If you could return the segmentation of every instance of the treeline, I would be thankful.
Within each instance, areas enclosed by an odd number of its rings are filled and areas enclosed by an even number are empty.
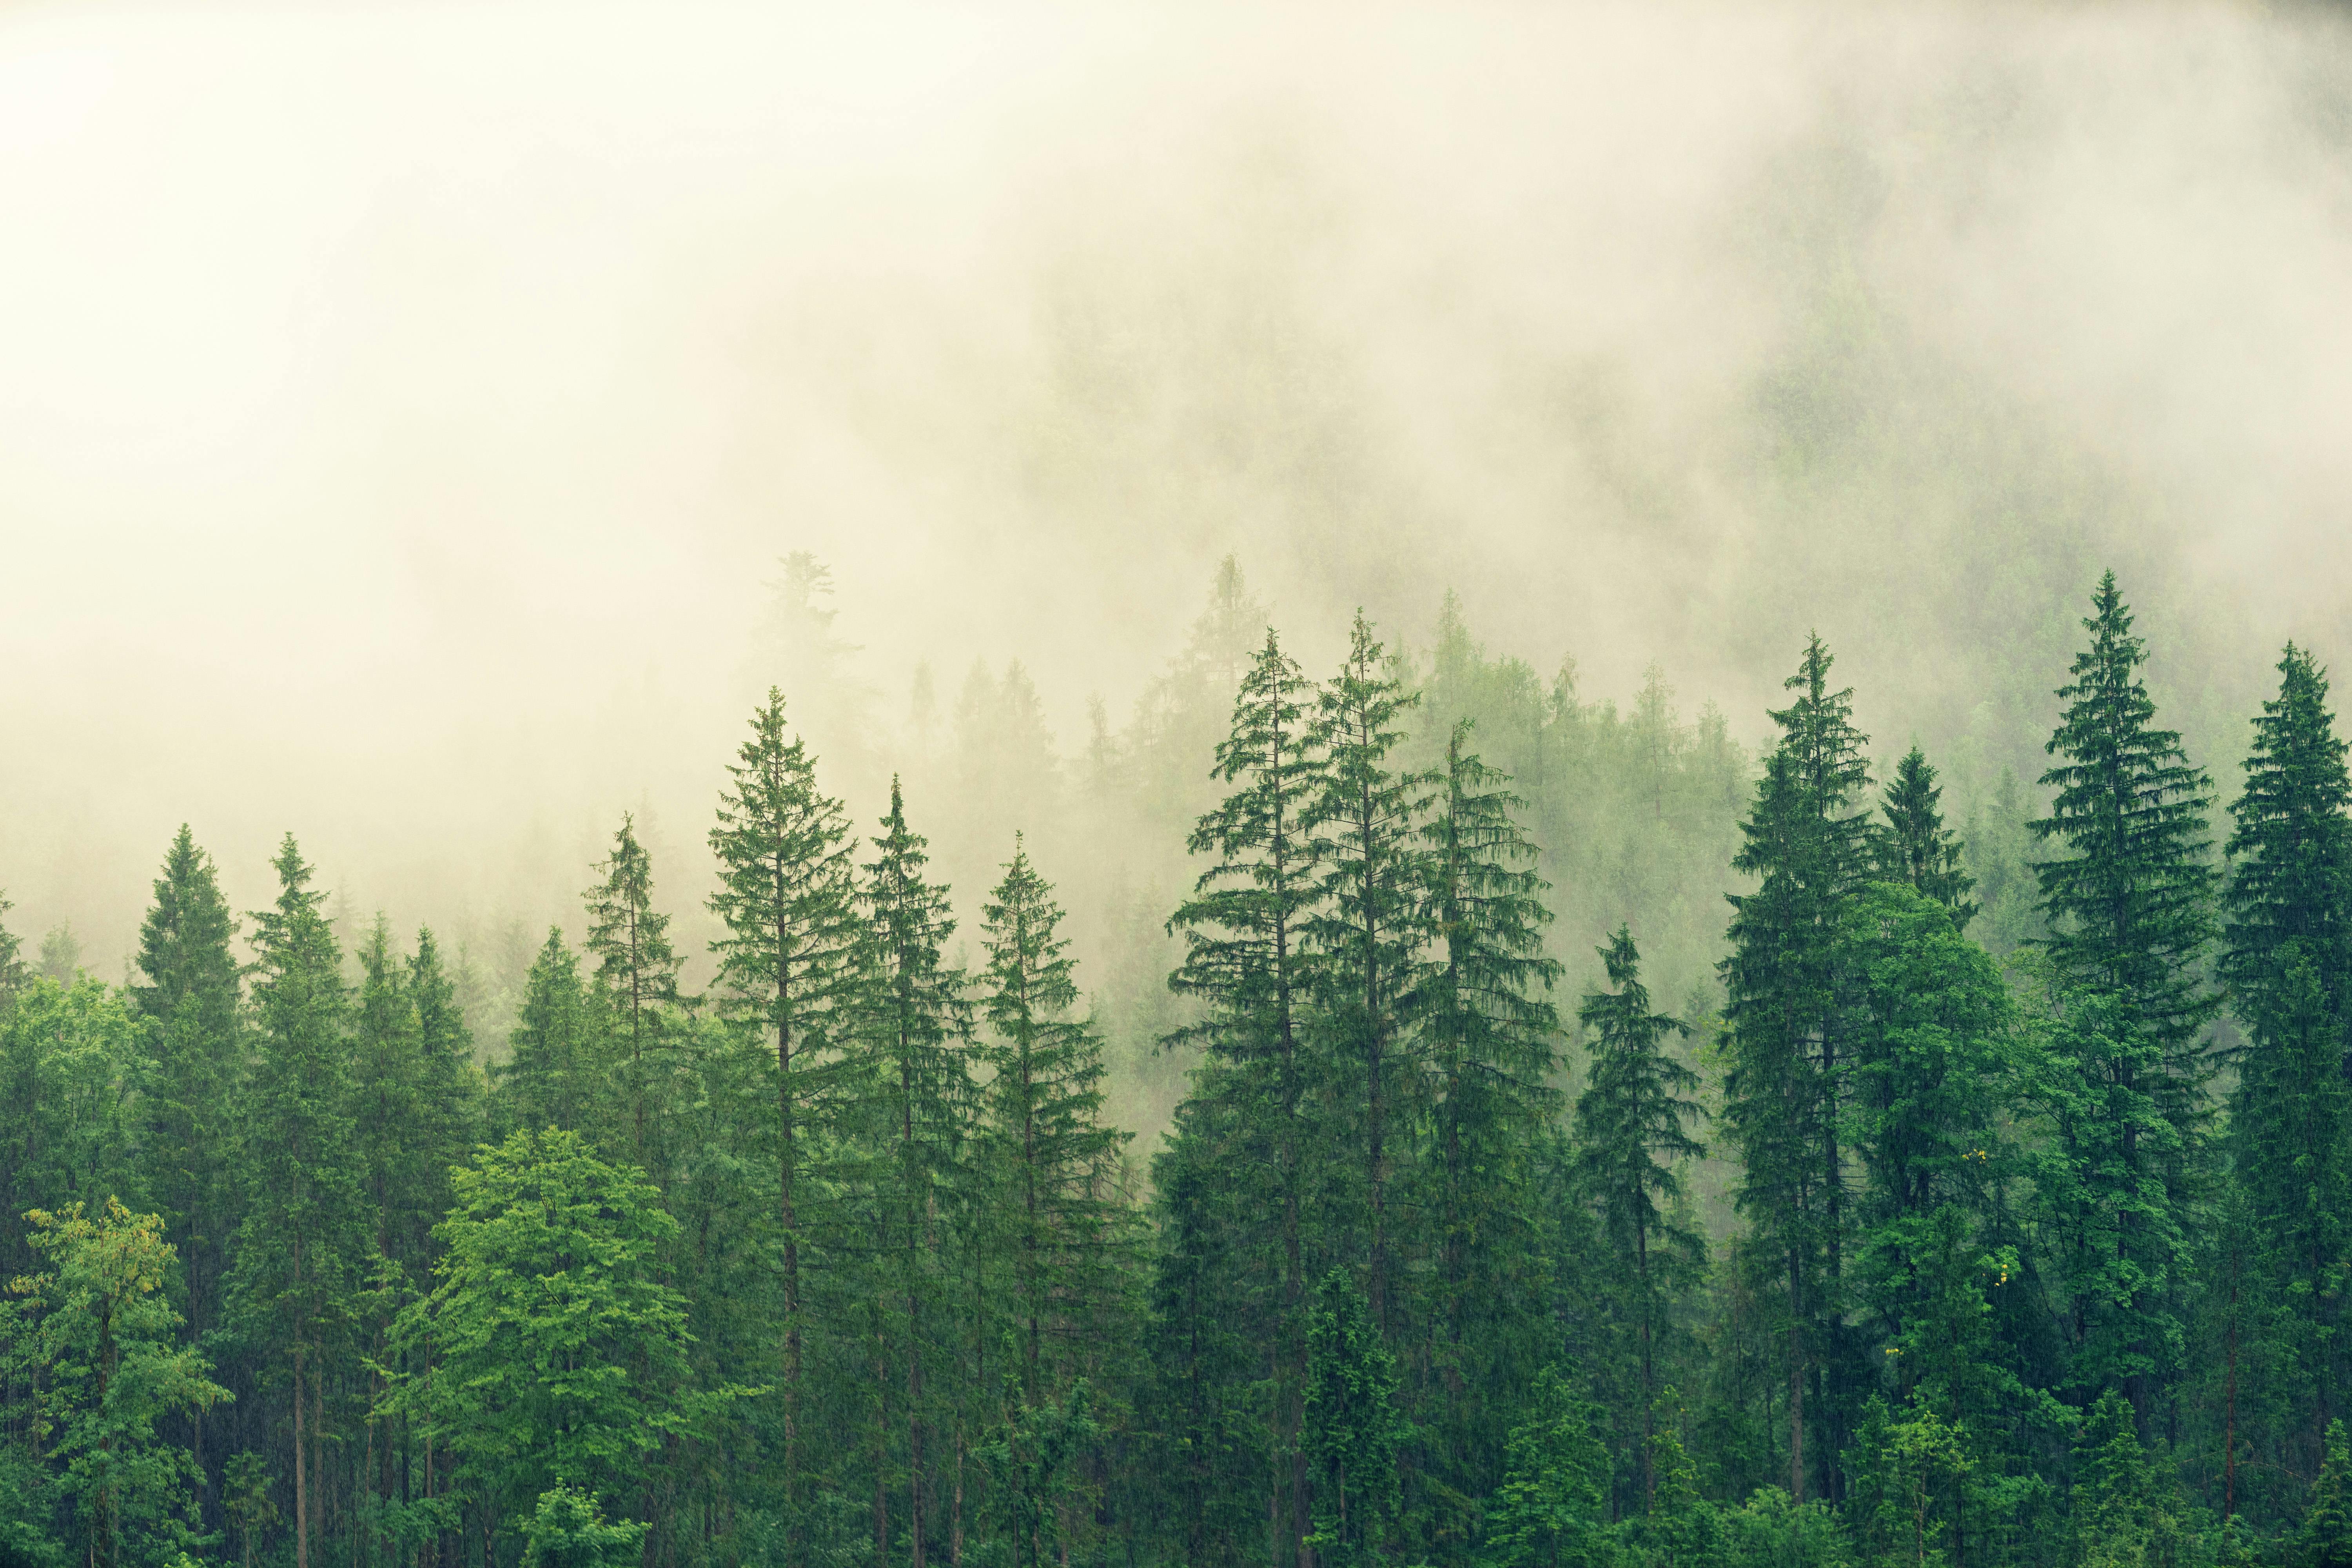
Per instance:
[[[1226,575],[1200,633],[1125,736],[1089,752],[1092,798],[1181,788],[1190,888],[1166,902],[1152,1034],[1181,1097],[1147,1163],[1106,1113],[1106,1047],[1046,867],[1011,841],[965,933],[897,784],[880,820],[854,826],[772,691],[727,772],[710,834],[713,981],[688,995],[646,846],[624,818],[583,899],[584,942],[549,932],[488,1070],[433,932],[339,931],[289,836],[272,906],[238,918],[186,828],[169,848],[126,987],[33,968],[0,936],[0,1263],[6,1267],[0,1554],[29,1563],[509,1568],[546,1564],[1578,1564],[2352,1562],[2341,1411],[2352,793],[2321,669],[2292,646],[2227,810],[2145,691],[2142,645],[2112,577],[2097,588],[2025,847],[1963,844],[1917,748],[1876,779],[1826,647],[1808,645],[1752,767],[1713,714],[1683,730],[1655,673],[1632,715],[1580,706],[1571,680],[1485,658],[1450,613],[1426,661],[1389,651],[1360,616],[1336,671],[1303,671]],[[1625,910],[1577,988],[1549,936],[1561,907]],[[1682,886],[1711,859],[1739,873],[1703,956]],[[1103,814],[1037,824],[1045,856],[1101,839]],[[1653,997],[1660,946],[1715,978]],[[1648,810],[1657,834],[1538,843]],[[2028,944],[1978,942],[1990,897]],[[1132,977],[1113,977],[1111,1007],[1148,1016]]]

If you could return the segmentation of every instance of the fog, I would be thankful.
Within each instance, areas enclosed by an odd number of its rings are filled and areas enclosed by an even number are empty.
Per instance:
[[[1623,699],[1662,661],[1686,711],[1712,698],[1749,741],[1810,626],[1828,637],[1882,746],[1919,736],[1971,781],[2036,755],[2089,584],[2112,563],[2140,612],[2159,700],[2224,775],[2287,637],[2343,664],[2352,584],[2352,37],[2343,14],[2254,5],[1255,7],[226,6],[14,8],[0,22],[0,875],[23,934],[70,921],[100,973],[119,973],[169,834],[188,820],[242,910],[268,896],[268,852],[291,829],[347,908],[474,929],[563,917],[621,810],[657,824],[667,904],[699,900],[710,805],[753,694],[794,674],[762,659],[759,624],[787,552],[822,559],[885,770],[919,666],[949,695],[976,658],[1032,672],[1063,755],[1083,749],[1093,694],[1117,723],[1175,651],[1227,552],[1315,669],[1360,604],[1403,643],[1423,642],[1449,584],[1482,641]],[[880,772],[843,778],[866,818]]]

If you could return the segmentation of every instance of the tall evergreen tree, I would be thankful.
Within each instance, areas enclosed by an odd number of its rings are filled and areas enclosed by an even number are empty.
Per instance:
[[[594,980],[604,992],[614,1022],[630,1108],[630,1127],[635,1163],[651,1172],[661,1165],[649,1152],[648,1106],[671,1034],[677,1028],[679,957],[673,951],[667,933],[670,917],[653,910],[651,857],[635,835],[633,817],[625,813],[607,858],[596,866],[604,879],[583,895],[590,921],[585,949],[595,961]]]
[[[527,977],[517,1025],[510,1036],[510,1056],[499,1068],[505,1120],[513,1130],[532,1131],[551,1127],[592,1134],[604,1128],[604,1018],[599,1001],[583,984],[578,961],[559,927],[551,927]]]
[[[804,1318],[802,1270],[808,1180],[815,1172],[814,1124],[840,1068],[835,1015],[849,980],[858,939],[847,825],[839,801],[820,793],[805,742],[787,736],[782,694],[772,688],[730,770],[709,842],[720,867],[721,885],[709,902],[728,933],[714,942],[722,1014],[735,1028],[772,1054],[776,1118],[772,1129],[778,1173],[776,1205],[781,1258],[784,1487],[786,1511],[799,1529]]]
[[[329,1352],[343,1330],[349,1297],[365,1252],[365,1224],[352,1149],[346,1030],[348,1002],[337,942],[294,838],[288,834],[274,862],[280,890],[273,907],[251,914],[256,951],[253,986],[256,1057],[240,1097],[245,1114],[240,1154],[248,1186],[228,1293],[232,1306],[289,1373],[297,1568],[308,1568],[318,1516],[314,1487],[322,1487],[320,1426]]]
[[[0,923],[0,1005],[4,1005],[19,992],[29,976],[21,954],[21,936],[7,930],[5,923]],[[5,921],[5,914],[16,906],[0,890],[0,921]]]
[[[1580,1164],[1618,1259],[1632,1262],[1634,1329],[1638,1351],[1644,1510],[1654,1511],[1656,1489],[1654,1461],[1654,1342],[1661,1321],[1662,1285],[1685,1283],[1705,1261],[1705,1238],[1664,1209],[1682,1194],[1677,1163],[1703,1156],[1705,1147],[1685,1130],[1704,1114],[1691,1094],[1699,1086],[1696,1074],[1664,1053],[1666,1037],[1689,1033],[1682,1020],[1650,1010],[1649,994],[1639,979],[1640,953],[1628,928],[1622,924],[1608,946],[1599,949],[1612,989],[1588,993],[1578,1016],[1592,1036],[1587,1089],[1575,1106]]]
[[[2038,839],[2060,852],[2034,864],[2050,932],[2045,946],[2060,985],[2111,999],[2113,1020],[2107,1027],[2066,1032],[2061,1046],[2105,1040],[2079,1075],[2113,1104],[2145,1100],[2168,1128],[2158,1149],[2148,1146],[2137,1115],[2120,1121],[2112,1153],[2141,1198],[2117,1210],[2123,1250],[2139,1255],[2128,1311],[2153,1334],[2165,1311],[2158,1300],[2177,1289],[2177,1256],[2156,1237],[2178,1236],[2176,1218],[2147,1212],[2152,1196],[2174,1207],[2185,1203],[2198,1150],[2210,1072],[2200,1037],[2220,1003],[2200,973],[2212,931],[2213,871],[2208,862],[2210,782],[2187,758],[2177,732],[2154,727],[2155,706],[2138,672],[2146,652],[2111,572],[2103,576],[2084,625],[2090,639],[2057,695],[2066,706],[2046,749],[2058,761],[2041,780],[2055,791],[2050,816],[2030,823]],[[2152,1337],[2129,1348],[2119,1370],[2142,1427],[2170,1352]]]
[[[1901,760],[1885,792],[1881,808],[1885,822],[1880,850],[1881,872],[1887,879],[1904,882],[1949,910],[1955,925],[1964,931],[1978,908],[1969,897],[1976,882],[1964,868],[1964,853],[1958,835],[1947,828],[1939,806],[1942,791],[1934,768],[1916,744]]]
[[[1557,1353],[1544,1317],[1550,1286],[1544,1257],[1543,1136],[1561,1100],[1552,1084],[1560,1023],[1549,996],[1561,967],[1544,952],[1548,884],[1535,869],[1539,853],[1514,820],[1522,805],[1507,778],[1467,749],[1473,728],[1466,719],[1451,727],[1434,808],[1422,829],[1428,876],[1426,915],[1437,939],[1426,951],[1406,1009],[1420,1040],[1428,1143],[1414,1205],[1423,1214],[1432,1272],[1426,1339],[1433,1348],[1416,1374],[1432,1382],[1437,1408],[1418,1465],[1444,1478],[1435,1495],[1475,1499],[1489,1487],[1508,1435],[1486,1390],[1527,1385]]]
[[[877,1148],[874,1237],[901,1315],[908,1485],[908,1552],[912,1568],[923,1568],[930,1509],[929,1429],[933,1396],[926,1388],[927,1349],[945,1329],[935,1300],[944,1289],[940,1233],[941,1200],[951,1196],[971,1112],[972,1092],[966,1058],[961,974],[942,964],[941,949],[954,930],[947,889],[927,881],[927,841],[908,829],[899,784],[894,775],[889,808],[859,889],[866,925],[858,1033],[867,1103],[881,1114],[868,1133]],[[888,1550],[887,1529],[878,1549]]]
[[[142,1079],[143,1136],[152,1196],[163,1213],[166,1237],[177,1250],[184,1286],[188,1332],[196,1339],[218,1327],[220,1282],[227,1266],[227,1243],[237,1218],[235,1091],[244,1068],[239,966],[232,949],[238,925],[218,887],[215,866],[184,823],[168,849],[133,959],[144,981],[131,991],[149,1026],[149,1063]],[[205,1411],[191,1408],[193,1443],[200,1471],[205,1463]]]
[[[2229,844],[2228,918],[2221,967],[2247,1036],[2230,1110],[2231,1145],[2237,1181],[2245,1191],[2265,1285],[2287,1308],[2300,1332],[2287,1364],[2301,1373],[2314,1451],[2335,1412],[2341,1356],[2337,1343],[2352,1176],[2347,1168],[2347,1048],[2352,1048],[2352,784],[2327,702],[2328,679],[2308,653],[2289,644],[2280,662],[2280,695],[2262,705]]]
[[[1202,1005],[1201,1020],[1170,1037],[1171,1045],[1198,1045],[1231,1070],[1212,1079],[1242,1110],[1233,1157],[1248,1161],[1271,1197],[1273,1213],[1251,1226],[1264,1272],[1278,1283],[1271,1311],[1276,1390],[1271,1436],[1280,1477],[1271,1506],[1276,1523],[1276,1568],[1299,1561],[1309,1529],[1307,1457],[1300,1444],[1305,1355],[1305,1239],[1301,1229],[1307,1130],[1303,1123],[1310,1067],[1307,1032],[1315,972],[1304,948],[1307,930],[1321,901],[1315,847],[1305,819],[1322,792],[1323,766],[1306,712],[1312,690],[1271,629],[1236,693],[1232,732],[1217,747],[1214,774],[1235,790],[1200,820],[1187,845],[1193,854],[1216,857],[1169,922],[1186,942],[1185,957],[1169,984]]]
[[[1074,1015],[1079,998],[1067,942],[1058,932],[1063,912],[1016,839],[1015,854],[983,911],[988,962],[982,979],[982,1005],[990,1026],[988,1129],[995,1165],[1003,1173],[1008,1222],[1002,1231],[1012,1246],[1025,1394],[1033,1400],[1045,1384],[1045,1338],[1049,1333],[1065,1342],[1061,1357],[1072,1362],[1071,1336],[1112,1329],[1100,1313],[1120,1237],[1117,1215],[1123,1202],[1115,1169],[1127,1135],[1103,1122],[1102,1043],[1090,1020]],[[1066,1373],[1051,1381],[1066,1386]]]
[[[1402,719],[1419,701],[1383,661],[1381,647],[1360,609],[1341,670],[1317,694],[1313,738],[1325,761],[1320,793],[1308,810],[1305,827],[1314,836],[1325,903],[1307,929],[1323,961],[1324,1017],[1335,1058],[1355,1081],[1345,1090],[1360,1127],[1352,1131],[1361,1164],[1360,1205],[1367,1234],[1362,1256],[1372,1318],[1384,1332],[1392,1331],[1389,1195],[1398,1129],[1409,1126],[1418,1111],[1408,1096],[1419,1079],[1401,1024],[1401,1006],[1428,934],[1423,916],[1426,854],[1419,832],[1433,796],[1428,778],[1393,765],[1391,756],[1405,738]]]
[[[1306,1445],[1315,1462],[1314,1531],[1307,1542],[1318,1562],[1338,1568],[1358,1568],[1387,1560],[1390,1532],[1399,1502],[1398,1458],[1410,1427],[1397,1405],[1399,1384],[1395,1358],[1370,1318],[1364,1295],[1344,1269],[1334,1268],[1321,1282],[1315,1296],[1308,1329],[1309,1361],[1305,1399]]]
[[[1845,1209],[1845,1155],[1839,1134],[1843,1074],[1841,1037],[1847,1027],[1843,924],[1870,870],[1871,824],[1859,801],[1867,783],[1863,737],[1851,721],[1852,691],[1829,689],[1832,656],[1816,635],[1786,686],[1799,694],[1790,708],[1771,713],[1782,737],[1767,763],[1733,867],[1760,879],[1754,893],[1731,896],[1730,955],[1722,963],[1729,1029],[1724,1119],[1743,1162],[1738,1204],[1750,1219],[1754,1247],[1777,1258],[1786,1288],[1788,1461],[1790,1496],[1801,1502],[1806,1494],[1807,1391],[1827,1372],[1834,1394],[1846,1363],[1841,1289]],[[1842,1447],[1837,1404],[1817,1405],[1813,1415],[1825,1437],[1819,1457],[1826,1469]]]

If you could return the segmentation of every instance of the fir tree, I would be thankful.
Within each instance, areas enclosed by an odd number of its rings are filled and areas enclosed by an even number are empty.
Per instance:
[[[926,1367],[928,1341],[946,1325],[934,1322],[933,1298],[940,1289],[939,1213],[942,1197],[950,1195],[971,1112],[971,1087],[962,1046],[967,1032],[961,998],[962,976],[941,963],[941,948],[954,931],[947,890],[926,880],[926,840],[908,830],[898,783],[894,775],[890,805],[859,890],[866,925],[859,1031],[868,1103],[881,1114],[870,1135],[880,1149],[875,1233],[903,1315],[911,1563],[920,1568],[926,1558],[925,1531],[929,1512]]]
[[[1608,1453],[1594,1434],[1596,1411],[1575,1394],[1573,1384],[1555,1366],[1545,1366],[1535,1382],[1525,1417],[1510,1433],[1505,1479],[1488,1507],[1480,1560],[1483,1568],[1600,1568],[1612,1560],[1604,1508],[1609,1469]]]
[[[28,971],[21,954],[21,937],[6,929],[5,923],[0,923],[0,1005],[4,1005],[22,989],[28,977]],[[5,916],[16,905],[0,890],[0,921],[5,921]]]
[[[559,927],[551,927],[527,977],[517,1025],[510,1036],[510,1055],[499,1069],[507,1121],[515,1130],[530,1131],[551,1127],[579,1131],[603,1122],[601,1016],[580,975],[578,961]]]
[[[196,1339],[218,1327],[220,1281],[227,1266],[227,1243],[237,1221],[235,1090],[241,1076],[243,1047],[239,966],[232,950],[238,925],[219,889],[214,865],[183,824],[152,885],[154,901],[142,922],[134,962],[145,983],[132,984],[131,994],[149,1026],[149,1063],[141,1086],[150,1187],[181,1264],[189,1334]],[[199,1467],[204,1464],[204,1412],[194,1411],[192,1428]]]
[[[1942,792],[1935,769],[1916,744],[1898,763],[1895,776],[1886,785],[1881,808],[1885,822],[1880,850],[1881,872],[1888,880],[1901,881],[1948,909],[1956,927],[1964,931],[1978,909],[1969,897],[1976,882],[1965,868],[1963,851],[1958,836],[1947,828],[1938,805]]]
[[[1074,1016],[1079,996],[1052,888],[1036,874],[1016,837],[1015,854],[983,910],[988,963],[982,979],[982,1005],[990,1026],[988,1132],[1008,1215],[1000,1232],[1012,1245],[1025,1396],[1034,1400],[1042,1386],[1044,1338],[1111,1328],[1103,1319],[1120,1203],[1115,1167],[1127,1135],[1102,1122],[1102,1045],[1090,1019]]]
[[[1782,738],[1767,763],[1733,867],[1760,879],[1754,893],[1732,896],[1731,953],[1722,963],[1729,1028],[1724,1118],[1743,1162],[1738,1201],[1751,1221],[1754,1244],[1781,1258],[1787,1294],[1788,1456],[1790,1496],[1801,1503],[1805,1496],[1806,1385],[1819,1357],[1834,1381],[1845,1363],[1841,1300],[1846,1181],[1839,1131],[1843,1068],[1838,1054],[1846,1019],[1842,927],[1869,870],[1870,826],[1857,802],[1867,783],[1862,736],[1851,723],[1852,692],[1828,689],[1832,656],[1816,636],[1786,686],[1800,694],[1790,708],[1771,713]],[[1813,1413],[1826,1431],[1825,1465],[1840,1448],[1835,1405]]]
[[[2062,852],[2036,864],[2052,964],[2063,987],[2111,996],[2120,1014],[2112,1029],[2069,1033],[2060,1043],[2115,1039],[2123,1048],[2098,1047],[2096,1069],[2111,1076],[2104,1089],[2119,1103],[2143,1097],[2167,1126],[2160,1151],[2143,1146],[2142,1118],[2130,1114],[2120,1121],[2113,1151],[2142,1199],[2116,1209],[2125,1251],[2139,1253],[2147,1269],[2132,1293],[2132,1315],[2151,1325],[2162,1310],[2153,1299],[2173,1286],[2172,1249],[2130,1233],[2145,1230],[2178,1235],[2170,1217],[2147,1213],[2146,1200],[2159,1190],[2167,1206],[2186,1202],[2210,1075],[2200,1036],[2220,1003],[2201,981],[2200,967],[2211,932],[2212,870],[2207,862],[2210,781],[2188,761],[2176,732],[2154,728],[2155,708],[2137,672],[2146,654],[2111,572],[2103,577],[2084,626],[2091,637],[2058,694],[2066,708],[2045,750],[2060,760],[2041,780],[2055,791],[2050,816],[2029,825],[2039,839]],[[2168,1352],[2151,1342],[2130,1348],[2126,1391],[2143,1424]]]
[[[1660,1275],[1679,1281],[1693,1275],[1705,1258],[1705,1239],[1659,1206],[1682,1195],[1676,1163],[1704,1155],[1704,1146],[1685,1130],[1704,1113],[1690,1093],[1699,1085],[1696,1074],[1664,1053],[1667,1037],[1688,1035],[1687,1026],[1675,1017],[1650,1011],[1649,994],[1639,979],[1639,952],[1627,927],[1622,924],[1608,946],[1599,949],[1612,990],[1588,993],[1578,1018],[1592,1037],[1587,1089],[1575,1106],[1580,1164],[1619,1261],[1632,1261],[1643,1424],[1644,1511],[1654,1510],[1656,1488],[1652,1462],[1654,1339],[1660,1320]]]
[[[257,955],[252,989],[257,1054],[240,1099],[245,1112],[241,1154],[248,1187],[228,1294],[253,1335],[260,1335],[289,1370],[297,1568],[308,1568],[316,1515],[312,1489],[320,1485],[321,1386],[365,1244],[361,1194],[352,1158],[345,1028],[348,1005],[337,942],[310,882],[313,873],[289,833],[274,863],[281,889],[272,908],[251,914]]]
[[[1364,1263],[1373,1318],[1385,1332],[1391,1331],[1389,1215],[1392,1125],[1406,1126],[1417,1110],[1406,1096],[1418,1077],[1400,1026],[1400,1006],[1427,936],[1423,910],[1426,854],[1418,833],[1430,805],[1430,780],[1392,765],[1390,758],[1404,737],[1402,720],[1418,700],[1383,664],[1381,646],[1359,610],[1342,669],[1317,696],[1313,743],[1325,758],[1321,792],[1307,812],[1304,826],[1315,837],[1324,904],[1307,930],[1323,961],[1328,1006],[1323,1026],[1331,1032],[1336,1054],[1359,1081],[1349,1091],[1360,1114],[1361,1203],[1368,1232]]]
[[[667,933],[670,917],[653,910],[650,856],[635,833],[633,818],[625,813],[607,858],[596,867],[604,879],[583,895],[590,921],[585,949],[595,962],[594,980],[603,990],[615,1025],[618,1047],[625,1053],[625,1075],[635,1161],[650,1171],[660,1164],[649,1154],[648,1100],[656,1070],[647,1059],[660,1060],[677,1023],[678,972],[682,962],[673,952]]]
[[[2325,1457],[2300,1530],[2295,1539],[2294,1561],[2298,1568],[2346,1568],[2352,1563],[2352,1445],[2348,1445],[2342,1421],[2330,1422],[2325,1434]]]
[[[2307,653],[2289,644],[2279,664],[2281,690],[2256,720],[2242,795],[2234,804],[2221,970],[2247,1033],[2229,1121],[2236,1178],[2246,1193],[2267,1292],[2287,1304],[2301,1341],[2287,1361],[2308,1379],[2303,1393],[2322,1429],[2333,1410],[2338,1356],[2334,1338],[2343,1287],[2344,1215],[2352,1203],[2346,1167],[2347,1016],[2352,1001],[2352,782],[2326,702],[2327,679]]]
[[[786,1511],[799,1507],[804,1324],[802,1272],[806,1179],[814,1173],[813,1126],[837,1068],[835,1012],[849,978],[858,936],[846,824],[840,803],[817,790],[813,760],[801,738],[786,739],[783,697],[772,689],[730,771],[709,843],[720,865],[721,887],[709,901],[728,932],[715,942],[722,1014],[739,1031],[773,1055],[779,1238],[782,1277],[783,1461]]]
[[[1513,818],[1522,804],[1501,775],[1467,750],[1472,726],[1463,720],[1450,732],[1435,808],[1423,830],[1429,878],[1427,916],[1436,935],[1408,1001],[1428,1076],[1429,1150],[1417,1205],[1426,1214],[1435,1276],[1430,1315],[1442,1415],[1427,1458],[1457,1491],[1477,1496],[1507,1436],[1480,1389],[1525,1385],[1551,1358],[1539,1314],[1549,1286],[1543,1257],[1538,1174],[1543,1134],[1561,1099],[1549,1083],[1558,1065],[1559,1016],[1549,996],[1561,968],[1543,952],[1549,886],[1534,869],[1539,853]]]
[[[1215,776],[1238,789],[1200,820],[1187,845],[1193,854],[1216,857],[1169,922],[1186,942],[1185,957],[1169,984],[1203,1005],[1202,1019],[1170,1037],[1170,1045],[1198,1045],[1231,1068],[1210,1080],[1236,1098],[1244,1112],[1229,1155],[1250,1162],[1250,1173],[1227,1170],[1228,1178],[1260,1184],[1271,1196],[1274,1212],[1253,1238],[1269,1253],[1265,1268],[1279,1284],[1272,1309],[1276,1387],[1272,1440],[1289,1485],[1273,1501],[1282,1563],[1297,1561],[1308,1529],[1307,1458],[1299,1441],[1304,1375],[1305,1244],[1301,1225],[1306,1130],[1302,1124],[1309,1068],[1306,1029],[1315,973],[1303,947],[1306,931],[1320,902],[1313,843],[1303,824],[1321,789],[1323,770],[1305,712],[1310,689],[1271,630],[1236,694],[1232,733],[1217,746]]]

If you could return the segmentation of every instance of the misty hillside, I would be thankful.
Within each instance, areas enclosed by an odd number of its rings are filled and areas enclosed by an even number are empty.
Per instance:
[[[2352,773],[2330,679],[2352,653],[2352,17],[2330,4],[1612,0],[1467,7],[121,3],[0,11],[0,1568],[2338,1568],[2352,1557]]]

